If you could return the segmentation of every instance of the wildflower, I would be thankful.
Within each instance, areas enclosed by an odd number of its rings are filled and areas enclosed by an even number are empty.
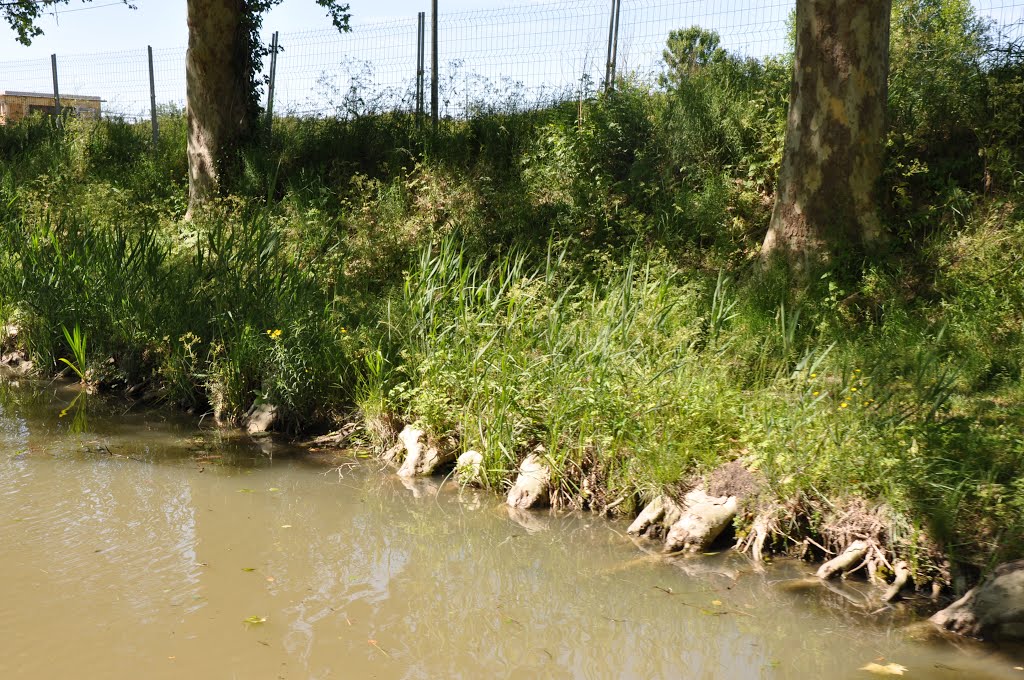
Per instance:
[[[848,407],[848,403],[847,402],[843,402],[840,404],[840,408],[843,409],[847,408]]]
[[[817,376],[817,374],[816,373],[812,373],[810,377],[812,378],[816,378]]]
[[[341,333],[345,334],[349,331],[345,330],[347,329],[343,327],[340,329]]]
[[[851,392],[857,392],[858,390],[858,388],[856,387],[852,387],[851,390]]]
[[[813,396],[817,397],[818,395],[819,397],[820,392],[816,391],[814,393],[813,391]]]
[[[277,329],[271,330],[267,329],[266,333],[272,340],[276,340],[280,338],[282,334],[282,329]]]

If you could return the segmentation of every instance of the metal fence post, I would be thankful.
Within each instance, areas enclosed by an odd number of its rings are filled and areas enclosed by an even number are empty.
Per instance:
[[[417,124],[422,123],[422,117],[425,111],[424,101],[425,97],[424,81],[425,69],[425,12],[418,12],[417,39],[417,62],[416,85],[416,108]]]
[[[619,18],[621,6],[621,0],[611,0],[611,11],[609,23],[609,33],[607,53],[605,84],[605,89],[606,93],[611,91],[614,87],[614,83],[616,67]]]
[[[432,0],[432,61],[431,84],[431,106],[432,126],[434,131],[437,132],[438,122],[438,0]]]
[[[150,91],[152,134],[152,141],[155,148],[159,140],[159,130],[156,103],[155,82],[153,52],[152,46],[147,46],[148,56],[149,79]]]
[[[267,127],[268,133],[272,132],[273,120],[273,110],[276,76],[276,66],[279,41],[279,34],[276,30],[272,35],[271,50],[271,58],[268,91],[267,118]]]
[[[614,21],[614,34],[612,44],[613,48],[612,52],[611,67],[611,86],[613,90],[616,76],[618,39],[619,29],[619,22],[622,0],[617,0]]]
[[[61,126],[61,108],[58,81],[57,58],[57,54],[51,54],[51,62],[55,108],[55,113],[56,123],[58,127]]]

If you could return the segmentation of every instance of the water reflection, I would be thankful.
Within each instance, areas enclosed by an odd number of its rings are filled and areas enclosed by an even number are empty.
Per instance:
[[[64,418],[70,415],[68,429],[69,433],[74,434],[80,434],[85,433],[88,429],[88,392],[84,389],[77,392],[69,405],[60,411],[59,417]]]
[[[872,617],[849,600],[857,590],[787,590],[774,582],[797,582],[810,570],[800,563],[782,563],[764,570],[735,555],[673,560],[645,554],[621,535],[621,529],[589,516],[511,512],[493,495],[432,481],[408,484],[369,465],[350,464],[340,475],[297,460],[287,446],[201,429],[171,413],[135,413],[91,397],[87,431],[72,431],[58,415],[75,397],[58,385],[33,390],[0,388],[0,595],[2,599],[0,676],[25,678],[336,677],[764,678],[863,677],[860,666],[880,658],[910,667],[915,678],[1016,678],[1009,658],[913,644],[904,633],[905,619],[894,612]]]

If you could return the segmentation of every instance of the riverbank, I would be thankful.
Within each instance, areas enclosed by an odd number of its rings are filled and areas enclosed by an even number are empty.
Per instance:
[[[150,147],[144,127],[115,121],[70,121],[60,130],[41,118],[0,129],[0,320],[21,330],[11,345],[44,374],[75,371],[98,389],[121,390],[236,425],[260,409],[281,432],[307,435],[354,423],[354,440],[384,454],[406,424],[418,427],[454,454],[479,451],[483,486],[505,493],[528,455],[537,454],[551,471],[550,504],[632,516],[655,497],[682,498],[726,469],[745,470],[753,489],[738,509],[735,531],[763,535],[764,550],[805,549],[817,558],[842,551],[858,537],[877,546],[880,567],[906,561],[914,584],[960,589],[996,564],[1024,556],[1024,265],[1024,195],[1019,177],[1020,63],[983,61],[973,52],[942,51],[942,67],[958,73],[950,97],[917,107],[925,83],[894,45],[893,121],[884,212],[890,241],[870,260],[840,263],[808,281],[755,266],[771,208],[784,120],[787,63],[723,58],[662,89],[627,81],[614,93],[523,113],[510,104],[468,121],[444,121],[436,137],[403,114],[275,121],[275,139],[250,152],[227,194],[189,222],[185,218],[185,117],[166,116],[158,148]]]
[[[731,460],[758,474],[764,506],[779,508],[778,549],[807,537],[833,551],[841,550],[847,507],[870,508],[872,530],[892,561],[910,556],[918,583],[942,578],[945,557],[966,574],[1021,555],[1021,424],[1019,254],[1024,246],[1024,219],[1012,199],[979,198],[963,224],[940,231],[926,251],[937,268],[929,281],[907,271],[907,260],[869,267],[851,279],[827,277],[803,286],[750,269],[745,256],[707,263],[721,254],[651,244],[595,251],[570,238],[543,246],[510,245],[504,255],[472,251],[472,232],[450,225],[439,234],[426,227],[390,253],[394,275],[378,269],[369,230],[361,236],[349,220],[378,220],[386,187],[376,184],[374,201],[343,213],[296,211],[295,197],[273,206],[225,204],[192,225],[176,224],[172,212],[155,220],[129,221],[119,203],[59,205],[60,193],[19,187],[5,203],[4,311],[22,330],[19,343],[44,373],[64,368],[56,359],[78,360],[62,329],[78,326],[88,341],[83,369],[97,385],[126,387],[230,423],[239,422],[257,401],[276,405],[279,428],[295,433],[354,418],[366,443],[383,451],[393,445],[399,424],[414,423],[460,450],[478,449],[485,457],[486,485],[499,490],[509,484],[523,457],[541,445],[554,472],[554,505],[635,513],[643,502],[665,492],[678,496]],[[417,169],[403,179],[400,206],[409,221],[424,219],[422,203],[439,190],[436,176]]]

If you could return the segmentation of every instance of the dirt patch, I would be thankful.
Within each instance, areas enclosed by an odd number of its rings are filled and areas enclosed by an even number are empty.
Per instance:
[[[742,500],[758,495],[763,490],[763,483],[758,477],[738,461],[732,461],[717,468],[708,476],[707,483],[708,495],[713,496],[734,496]]]

